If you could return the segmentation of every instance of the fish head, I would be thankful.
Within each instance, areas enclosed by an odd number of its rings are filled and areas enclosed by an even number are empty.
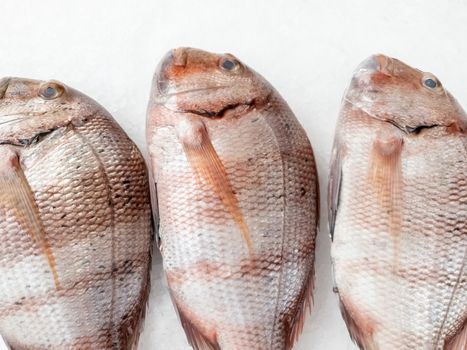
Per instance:
[[[350,85],[343,99],[354,107],[361,110],[371,117],[392,123],[405,132],[413,132],[423,127],[442,126],[455,126],[466,131],[467,118],[462,108],[451,94],[445,90],[438,78],[430,73],[423,72],[393,58],[378,54],[368,58],[360,64],[355,72]]]
[[[2,78],[0,81],[0,138],[22,138],[35,134],[51,130],[95,113],[99,107],[95,102],[81,93],[58,81],[53,80],[47,81],[43,81],[20,78]]]
[[[169,109],[179,112],[188,112],[208,117],[222,117],[231,110],[246,108],[263,102],[271,92],[272,88],[263,78],[231,54],[216,54],[192,48],[178,48],[171,51],[164,57],[156,71],[153,82],[151,101],[152,105],[162,105]]]

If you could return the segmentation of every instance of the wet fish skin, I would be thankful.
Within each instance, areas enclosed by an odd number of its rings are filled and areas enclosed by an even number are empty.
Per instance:
[[[359,66],[345,95],[336,133],[332,157],[328,196],[334,276],[343,315],[352,337],[361,348],[367,350],[417,349],[430,350],[463,350],[467,348],[467,273],[465,268],[467,244],[467,136],[467,117],[458,103],[444,88],[434,75],[417,70],[395,59],[375,54]]]
[[[155,74],[152,93],[148,108],[147,142],[158,193],[161,245],[164,267],[173,300],[190,343],[195,349],[250,350],[280,350],[291,349],[301,330],[306,311],[311,305],[315,240],[318,221],[318,182],[312,148],[304,131],[286,103],[263,78],[230,54],[218,55],[191,48],[181,48],[171,51],[161,63]]]
[[[105,109],[81,93],[56,81],[45,82],[19,78],[0,79],[0,236],[0,333],[13,350],[38,349],[136,349],[149,291],[152,232],[147,170],[140,152]]]

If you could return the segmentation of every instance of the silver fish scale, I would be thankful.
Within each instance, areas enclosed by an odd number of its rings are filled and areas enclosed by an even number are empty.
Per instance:
[[[206,120],[210,138],[224,165],[252,237],[256,258],[254,263],[249,261],[248,252],[237,225],[227,211],[218,209],[222,204],[200,179],[196,179],[173,129],[169,127],[156,128],[151,138],[150,151],[156,165],[155,172],[159,197],[160,227],[164,265],[174,299],[180,311],[202,332],[208,337],[214,332],[220,349],[280,350],[285,349],[291,326],[305,297],[305,285],[313,271],[315,233],[317,222],[317,178],[311,146],[303,130],[282,99],[273,99],[268,109],[251,112],[227,123]]]
[[[388,226],[391,214],[378,202],[373,188],[368,184],[370,152],[378,131],[387,127],[377,122],[370,122],[354,117],[350,120],[344,116],[338,129],[338,138],[343,147],[342,184],[332,252],[336,283],[344,306],[355,319],[365,319],[376,345],[367,349],[411,349],[442,350],[447,342],[459,331],[466,317],[467,293],[467,274],[465,270],[467,242],[467,184],[465,176],[467,169],[465,139],[458,136],[440,135],[404,137],[401,156],[402,186],[400,197],[401,226],[399,232],[392,232]],[[394,242],[399,235],[398,249]]]
[[[303,287],[293,282],[297,280],[306,280],[308,276],[314,276],[313,268],[315,244],[313,232],[309,231],[309,235],[302,234],[310,227],[318,227],[319,216],[312,214],[319,212],[319,193],[317,173],[313,170],[316,166],[311,146],[307,147],[302,146],[309,143],[306,133],[288,108],[280,105],[284,102],[273,100],[271,110],[281,111],[267,115],[266,119],[273,129],[282,131],[274,134],[283,154],[289,155],[283,157],[284,176],[283,180],[285,204],[283,222],[284,232],[291,232],[283,237],[283,252],[285,263],[282,269],[280,287],[277,298],[278,302],[278,320],[287,319],[289,310],[297,307],[297,299],[293,296],[298,294]],[[278,334],[287,332],[282,322],[276,322],[275,327]],[[301,200],[288,201],[288,198],[301,198]]]
[[[55,290],[51,274],[43,255],[39,254],[32,238],[11,226],[0,228],[5,239],[0,245],[1,266],[16,260],[20,264],[33,256],[32,261],[16,267],[9,275],[0,275],[0,332],[15,349],[132,349],[137,339],[148,293],[151,243],[151,218],[148,193],[148,182],[144,161],[137,149],[120,128],[106,115],[96,115],[82,125],[59,129],[37,144],[21,151],[26,176],[34,194],[49,243],[55,256],[61,289]],[[16,254],[15,259],[8,259],[12,251]],[[15,290],[6,288],[8,282]]]

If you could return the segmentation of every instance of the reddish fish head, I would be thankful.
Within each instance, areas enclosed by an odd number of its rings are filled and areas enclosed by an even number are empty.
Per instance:
[[[432,74],[415,69],[396,59],[379,54],[371,56],[359,65],[352,79],[351,84],[346,93],[345,100],[355,108],[360,109],[372,117],[389,122],[406,132],[417,131],[424,127],[441,126],[460,128],[465,131],[467,119],[465,113],[454,98],[444,88],[439,80]]]
[[[240,106],[252,106],[265,100],[271,91],[270,85],[255,72],[241,62],[231,54],[216,54],[192,48],[179,48],[171,51],[167,54],[159,65],[154,78],[151,100],[151,105],[162,105],[169,109],[179,112],[188,112],[210,117],[223,117],[228,111]]]
[[[75,90],[57,81],[50,81],[46,82],[20,78],[4,78],[0,80],[0,138],[15,138],[20,139],[29,135],[52,130],[67,123],[82,117],[95,113],[99,106],[92,100]]]

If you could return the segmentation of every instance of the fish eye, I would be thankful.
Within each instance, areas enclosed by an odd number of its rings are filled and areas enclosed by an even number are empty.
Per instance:
[[[55,95],[56,94],[56,90],[52,87],[47,87],[44,92],[43,94],[44,96],[49,98]]]
[[[226,58],[222,58],[220,62],[220,67],[225,70],[229,71],[233,71],[238,68],[239,64],[236,60],[230,58],[224,57]]]
[[[436,81],[430,78],[429,78],[424,81],[425,86],[429,87],[430,88],[435,88],[437,85]]]
[[[54,82],[49,82],[42,85],[39,91],[39,95],[44,99],[49,100],[55,99],[62,95],[64,91],[64,87]]]
[[[431,89],[435,89],[441,85],[435,77],[429,76],[423,78],[423,85],[428,88]]]

